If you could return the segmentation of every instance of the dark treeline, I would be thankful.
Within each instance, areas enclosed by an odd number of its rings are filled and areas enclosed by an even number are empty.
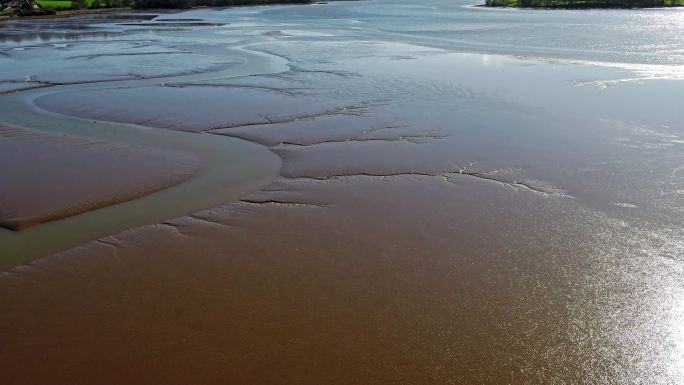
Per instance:
[[[91,9],[114,8],[131,7],[135,2],[132,0],[72,0],[72,9],[78,10],[79,9]]]
[[[314,0],[73,0],[64,2],[69,5],[58,8],[61,10],[71,10],[130,7],[144,9],[160,8],[183,9],[198,6],[223,7],[234,6],[260,5],[277,4],[303,4],[312,3]],[[0,17],[46,15],[55,14],[56,10],[51,5],[43,6],[39,6],[35,0],[0,0]]]
[[[541,8],[564,8],[568,9],[579,8],[642,8],[661,7],[684,6],[684,0],[486,0],[486,6],[492,6]]]
[[[0,16],[7,17],[15,15],[29,16],[46,14],[46,12],[36,5],[36,3],[32,0],[0,0]]]
[[[196,6],[218,6],[216,7],[231,6],[258,5],[299,3],[298,4],[313,2],[311,0],[135,0],[133,6],[137,8],[190,8]]]

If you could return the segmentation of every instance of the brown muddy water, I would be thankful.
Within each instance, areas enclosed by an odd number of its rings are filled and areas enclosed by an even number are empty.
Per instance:
[[[483,10],[452,1],[381,0],[310,5],[196,10],[179,13],[134,13],[0,24],[0,120],[5,128],[0,131],[0,221],[34,225],[22,231],[0,229],[0,374],[3,384],[672,384],[684,383],[684,110],[676,107],[684,95],[684,13],[668,10],[591,12]]]

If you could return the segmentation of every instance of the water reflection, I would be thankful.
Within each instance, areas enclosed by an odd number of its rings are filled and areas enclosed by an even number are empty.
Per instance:
[[[88,38],[101,38],[105,40],[113,35],[118,35],[124,32],[121,28],[113,27],[113,22],[130,21],[130,22],[151,20],[155,18],[158,14],[93,14],[66,18],[48,19],[10,20],[0,23],[0,42],[24,43],[41,42],[57,40],[69,40],[73,41]]]

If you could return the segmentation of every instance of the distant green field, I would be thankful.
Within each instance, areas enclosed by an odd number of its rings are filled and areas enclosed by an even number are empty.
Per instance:
[[[73,5],[71,0],[35,0],[37,4],[44,8],[51,8],[56,10],[71,9]],[[96,0],[84,0],[85,8],[90,8]],[[94,7],[96,8],[102,5],[102,2],[98,1],[98,5]]]
[[[44,8],[63,9],[68,9],[72,8],[72,1],[70,0],[36,0],[37,4]]]

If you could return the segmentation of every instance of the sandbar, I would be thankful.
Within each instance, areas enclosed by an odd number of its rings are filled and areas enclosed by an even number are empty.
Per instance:
[[[156,148],[139,148],[61,135],[52,135],[31,130],[4,126],[0,126],[0,153],[2,196],[0,200],[0,225],[16,231],[41,223],[74,215],[87,211],[137,198],[183,182],[197,173],[201,165],[198,158],[192,154]]]

